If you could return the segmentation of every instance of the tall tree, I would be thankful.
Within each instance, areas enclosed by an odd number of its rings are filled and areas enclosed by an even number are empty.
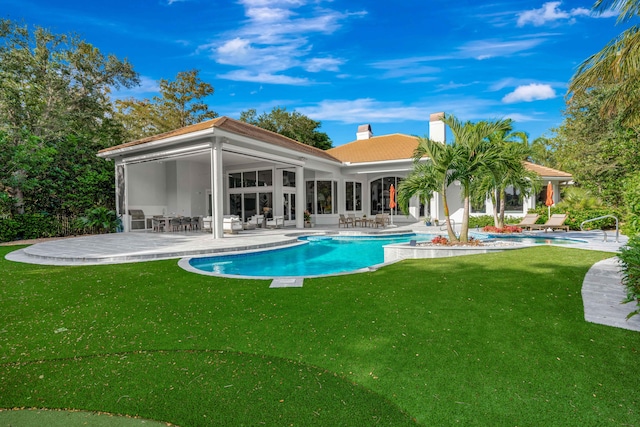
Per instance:
[[[590,91],[589,97],[576,97],[568,100],[562,125],[555,130],[556,136],[550,140],[554,148],[558,168],[572,173],[576,184],[586,188],[609,205],[618,206],[623,203],[623,182],[625,178],[640,172],[640,133],[623,124],[624,120],[621,116],[603,117],[600,113],[603,104],[610,95],[608,88],[598,88]]]
[[[480,198],[485,201],[488,195],[492,201],[495,226],[500,228],[504,226],[504,220],[506,207],[507,189],[512,188],[522,197],[527,197],[539,191],[540,185],[539,178],[537,174],[525,168],[523,161],[531,155],[531,149],[528,143],[528,135],[523,132],[502,129],[489,136],[488,139],[499,156],[499,161],[492,162],[489,169],[484,173],[480,174],[477,179],[472,182],[472,194],[476,199]],[[511,120],[508,125],[511,126]]]
[[[214,89],[212,85],[201,80],[199,76],[199,70],[193,70],[178,72],[174,81],[164,79],[158,80],[160,96],[154,96],[152,100],[144,99],[140,100],[132,98],[116,101],[117,117],[123,124],[126,130],[127,138],[133,140],[173,130],[219,116],[215,111],[210,110],[208,105],[201,100],[214,93]]]
[[[604,117],[610,117],[619,116],[623,124],[630,127],[640,127],[640,112],[639,108],[640,90],[640,29],[639,25],[633,25],[608,43],[603,49],[586,59],[579,67],[572,79],[569,86],[569,95],[576,97],[586,97],[595,88],[607,88],[606,96],[600,107],[600,114]],[[618,23],[626,22],[640,14],[640,0],[597,0],[593,9],[601,13],[611,8],[619,12]]]
[[[454,242],[459,240],[451,224],[447,190],[457,177],[454,167],[456,152],[452,145],[446,144],[427,138],[420,138],[418,146],[414,152],[414,166],[408,176],[399,185],[397,191],[398,203],[403,213],[407,214],[410,199],[416,195],[423,201],[429,200],[437,191],[441,196],[449,240]]]
[[[270,113],[262,113],[259,117],[255,109],[246,110],[241,113],[240,120],[285,136],[295,140],[299,142],[325,150],[332,148],[332,142],[326,133],[318,131],[322,124],[318,121],[315,121],[304,115],[295,111],[289,112],[284,108],[278,107],[274,107]]]
[[[73,35],[54,34],[45,28],[35,27],[32,32],[27,26],[20,26],[9,20],[0,20],[0,165],[0,180],[7,194],[14,200],[17,213],[27,209],[37,211],[52,209],[58,211],[64,210],[62,201],[77,185],[77,181],[95,173],[104,180],[97,187],[113,186],[113,178],[103,174],[104,163],[95,157],[95,152],[118,141],[121,135],[111,119],[112,109],[109,94],[114,88],[131,87],[138,83],[138,76],[128,62],[111,55],[105,56],[97,48]],[[72,163],[74,170],[65,167]]]

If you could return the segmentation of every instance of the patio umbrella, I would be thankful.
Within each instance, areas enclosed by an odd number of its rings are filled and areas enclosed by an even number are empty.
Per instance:
[[[393,184],[391,184],[389,192],[389,205],[391,213],[391,223],[393,226],[393,211],[396,206],[395,197],[395,189]]]
[[[553,197],[553,187],[551,181],[549,181],[547,186],[546,197],[545,205],[548,207],[548,216],[550,219],[550,207],[554,204]]]

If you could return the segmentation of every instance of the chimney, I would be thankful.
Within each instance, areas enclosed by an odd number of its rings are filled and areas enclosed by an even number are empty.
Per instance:
[[[357,140],[361,140],[370,139],[373,135],[370,124],[366,124],[358,126],[357,135],[356,133]]]
[[[446,141],[445,123],[442,120],[444,116],[444,112],[438,112],[430,115],[429,132],[429,138],[433,140],[438,142],[445,143]]]

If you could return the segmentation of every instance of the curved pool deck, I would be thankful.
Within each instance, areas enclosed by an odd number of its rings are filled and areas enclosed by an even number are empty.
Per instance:
[[[447,235],[437,227],[426,227],[421,222],[417,224],[389,227],[383,229],[322,227],[301,230],[292,228],[269,230],[249,230],[234,234],[225,235],[223,239],[213,239],[211,235],[203,232],[163,233],[143,232],[119,233],[61,239],[38,243],[8,254],[6,258],[12,261],[36,264],[53,265],[87,265],[125,263],[165,259],[221,254],[285,246],[296,243],[298,236],[319,233],[372,234],[403,233],[411,232]],[[590,232],[560,232],[554,233],[538,232],[524,233],[530,236],[561,237],[581,240],[585,242],[570,245],[576,248],[616,252],[628,239],[624,236],[620,236],[620,243],[616,243],[614,234],[609,233],[608,242],[603,242],[603,232],[588,231]]]

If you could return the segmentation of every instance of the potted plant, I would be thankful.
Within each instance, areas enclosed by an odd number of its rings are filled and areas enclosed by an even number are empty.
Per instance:
[[[311,228],[311,218],[310,214],[308,210],[305,210],[304,212],[304,216],[305,228]]]

